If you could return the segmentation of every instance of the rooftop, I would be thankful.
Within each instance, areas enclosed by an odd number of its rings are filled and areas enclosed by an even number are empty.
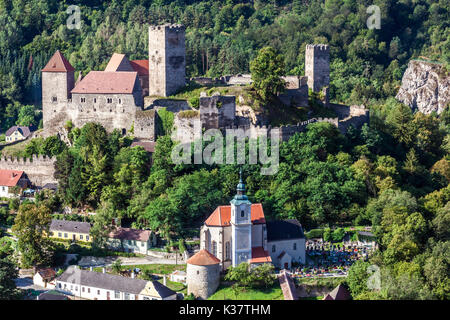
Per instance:
[[[104,71],[108,72],[123,71],[135,71],[131,65],[129,60],[128,59],[125,55],[125,54],[114,53],[110,59]]]
[[[89,223],[85,222],[72,221],[64,220],[58,220],[54,219],[51,221],[50,230],[53,231],[60,231],[71,232],[89,234],[91,226]]]
[[[111,238],[125,240],[135,240],[145,242],[149,240],[151,234],[151,230],[143,230],[119,227],[108,235]]]
[[[6,136],[9,136],[17,130],[26,138],[27,137],[31,134],[31,131],[29,127],[25,126],[12,126],[12,127],[8,129],[5,133]]]
[[[272,261],[268,251],[265,251],[263,247],[253,247],[252,250],[252,258],[250,261],[250,263],[271,263]]]
[[[289,219],[287,220],[283,220],[267,221],[267,238],[269,242],[274,241],[278,241],[292,239],[300,239],[305,237],[303,231],[301,224],[297,220],[293,219]]]
[[[24,171],[0,169],[0,186],[4,186],[11,187],[17,186],[17,185],[19,181],[22,177],[24,173]]]
[[[204,249],[202,249],[197,253],[187,260],[187,264],[196,265],[202,266],[219,264],[220,260],[213,255],[208,251]]]
[[[47,64],[41,71],[44,72],[71,72],[75,71],[75,70],[69,62],[59,50],[57,50],[53,56],[51,58]]]
[[[137,72],[139,76],[142,76],[149,75],[149,60],[133,60],[129,62],[136,73]]]
[[[137,72],[119,71],[121,72],[94,71],[91,71],[79,82],[71,92],[74,93],[87,93],[120,94],[132,94],[136,85],[137,77]]]
[[[217,207],[215,211],[209,216],[205,222],[206,225],[211,226],[231,226],[231,205],[226,206],[221,206]],[[265,219],[262,204],[259,203],[255,204],[251,204],[251,220],[253,224],[262,224],[266,222]]]

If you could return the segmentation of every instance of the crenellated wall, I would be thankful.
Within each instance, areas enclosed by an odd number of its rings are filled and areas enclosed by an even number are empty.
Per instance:
[[[33,155],[32,159],[23,158],[1,157],[0,160],[0,169],[13,170],[17,170],[24,171],[32,183],[37,186],[42,186],[48,183],[57,183],[57,181],[54,177],[54,171],[55,173],[54,164],[57,159],[53,157],[51,158],[40,155],[40,156]]]

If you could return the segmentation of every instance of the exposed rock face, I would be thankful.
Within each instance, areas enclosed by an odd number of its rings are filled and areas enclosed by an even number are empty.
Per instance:
[[[409,106],[414,110],[417,110],[425,114],[428,114],[434,111],[441,113],[450,101],[450,77],[446,75],[444,66],[438,64],[427,62],[413,60],[409,62],[408,67],[403,76],[402,80],[402,84],[396,97],[400,101]]]

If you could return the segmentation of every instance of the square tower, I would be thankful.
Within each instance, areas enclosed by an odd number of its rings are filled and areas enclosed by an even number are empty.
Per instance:
[[[177,25],[165,24],[167,25],[153,26],[149,26],[149,96],[169,96],[176,93],[179,89],[185,86],[186,77],[185,72],[186,65],[185,52],[185,27],[182,25]]]
[[[324,87],[329,86],[330,76],[330,51],[328,45],[321,44],[313,45],[310,44],[306,45],[305,58],[305,74],[308,78],[307,83],[309,88],[311,88],[314,92],[318,92]]]

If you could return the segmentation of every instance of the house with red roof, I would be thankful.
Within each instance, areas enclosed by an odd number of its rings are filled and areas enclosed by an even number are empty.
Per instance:
[[[14,187],[18,187],[21,189],[27,188],[30,184],[28,179],[23,171],[15,170],[10,170],[0,169],[0,197],[12,197],[15,195],[12,191]]]
[[[262,203],[251,203],[245,193],[245,185],[241,178],[237,188],[237,193],[228,205],[218,206],[206,220],[200,230],[200,249],[206,250],[219,259],[222,271],[231,266],[236,266],[243,262],[255,265],[266,263],[271,263],[280,268],[290,268],[292,262],[305,263],[305,239],[301,225],[296,220],[266,221]]]

